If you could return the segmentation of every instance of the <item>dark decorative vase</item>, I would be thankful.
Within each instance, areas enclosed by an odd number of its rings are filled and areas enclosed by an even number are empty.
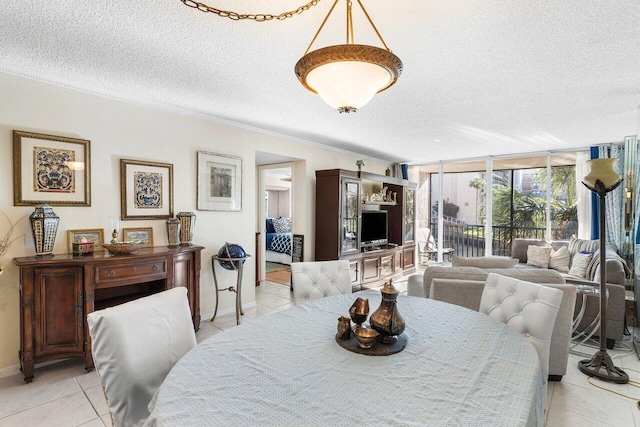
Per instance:
[[[175,218],[171,218],[167,220],[166,224],[168,239],[168,247],[177,247],[180,243],[180,232],[181,224],[179,219]]]
[[[52,255],[55,239],[59,223],[59,218],[48,204],[37,204],[35,210],[29,217],[35,246],[36,256],[45,256]]]
[[[193,212],[180,212],[175,216],[180,222],[180,245],[184,245],[187,246],[192,244],[193,236],[193,231],[195,226],[196,216]]]
[[[382,295],[382,300],[380,305],[374,313],[370,316],[369,321],[372,328],[379,333],[378,340],[384,343],[391,344],[397,341],[397,336],[401,334],[405,328],[405,321],[399,313],[397,307],[397,298],[399,291],[392,285],[391,280],[383,286],[381,291]]]

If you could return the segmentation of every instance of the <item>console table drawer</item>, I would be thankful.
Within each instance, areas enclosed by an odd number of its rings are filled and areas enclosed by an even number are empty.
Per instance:
[[[165,259],[160,260],[151,260],[144,262],[138,262],[126,264],[108,265],[103,266],[99,265],[95,265],[95,288],[109,287],[110,283],[123,281],[143,277],[151,278],[156,277],[164,277],[167,273],[167,263]]]

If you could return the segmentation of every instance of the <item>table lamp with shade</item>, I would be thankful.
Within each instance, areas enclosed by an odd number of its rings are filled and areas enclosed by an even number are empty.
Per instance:
[[[591,191],[595,192],[599,196],[600,224],[600,348],[591,359],[583,360],[577,363],[580,371],[589,376],[598,378],[600,380],[624,384],[629,382],[629,377],[627,373],[614,365],[606,349],[607,328],[606,264],[605,205],[605,198],[607,193],[612,191],[620,185],[622,178],[612,169],[618,158],[604,158],[602,159],[595,159],[587,161],[590,167],[590,171],[583,179],[583,184]]]

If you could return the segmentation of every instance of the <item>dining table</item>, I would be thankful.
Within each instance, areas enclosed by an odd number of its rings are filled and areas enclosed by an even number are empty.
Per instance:
[[[286,310],[244,323],[209,338],[188,352],[171,370],[149,405],[150,413],[145,426],[334,426],[373,425],[444,426],[543,426],[547,383],[543,377],[537,352],[531,343],[509,327],[481,313],[440,301],[403,295],[398,296],[396,308],[405,321],[406,348],[396,354],[376,356],[349,351],[336,342],[338,318],[346,315],[356,297],[368,298],[372,314],[382,301],[380,291],[370,291],[327,297],[297,305]]]

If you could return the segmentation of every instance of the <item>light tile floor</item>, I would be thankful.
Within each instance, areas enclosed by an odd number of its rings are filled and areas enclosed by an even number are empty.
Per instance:
[[[35,380],[30,384],[24,384],[21,374],[0,379],[0,427],[20,426],[57,426],[68,427],[81,426],[92,427],[111,426],[105,399],[96,372],[86,373],[80,360],[69,360],[37,368]],[[585,357],[570,354],[568,373],[560,383],[549,383],[547,394],[547,427],[554,427],[607,427],[640,426],[640,411],[637,406],[640,395],[640,389],[631,385],[618,385],[593,381],[607,388],[635,398],[630,399],[597,388],[589,383],[586,376],[577,369],[577,362]],[[264,281],[256,290],[257,306],[246,310],[242,322],[251,322],[294,305],[287,286]],[[610,351],[616,365],[626,369],[632,380],[640,381],[640,363],[629,338],[627,344],[631,349]],[[235,325],[235,314],[217,317],[213,323],[203,320],[197,335],[198,343]],[[398,287],[402,288],[407,283],[397,282]],[[595,349],[586,349],[589,354],[595,353]]]

